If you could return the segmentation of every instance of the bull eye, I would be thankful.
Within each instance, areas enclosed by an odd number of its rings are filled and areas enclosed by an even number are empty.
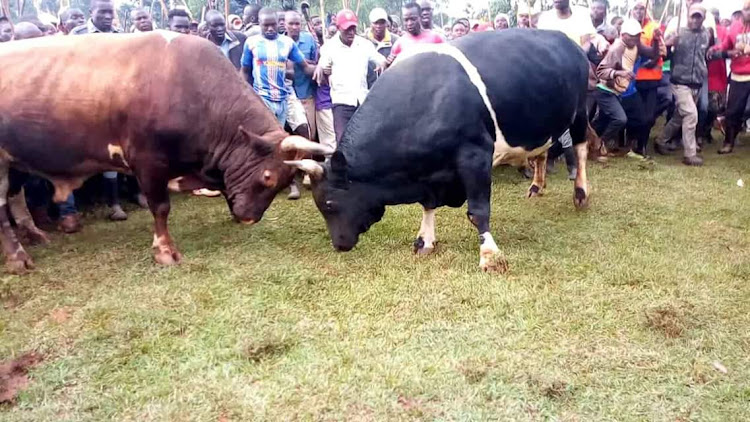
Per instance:
[[[334,209],[334,202],[331,200],[327,200],[325,203],[325,207],[327,211],[333,211]]]
[[[269,170],[265,170],[263,173],[262,177],[263,181],[263,185],[270,188],[276,185],[276,177],[274,173]]]

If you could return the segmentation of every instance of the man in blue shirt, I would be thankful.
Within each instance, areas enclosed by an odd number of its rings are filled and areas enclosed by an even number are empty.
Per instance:
[[[291,61],[301,66],[305,74],[312,75],[315,70],[315,66],[306,62],[305,58],[293,40],[287,36],[278,34],[278,22],[275,10],[268,8],[263,8],[259,13],[261,34],[250,37],[246,40],[242,57],[242,73],[254,89],[276,116],[280,124],[284,127],[287,112],[286,99],[289,93],[284,85],[287,61]]]
[[[309,129],[309,139],[314,140],[316,136],[315,111],[315,103],[314,98],[316,89],[316,85],[311,76],[304,73],[304,67],[298,64],[294,64],[294,70],[293,87],[297,98],[301,102]],[[315,64],[317,61],[318,48],[314,37],[308,32],[301,32],[301,15],[296,11],[288,11],[286,14],[286,22],[287,34],[296,44],[308,63]]]

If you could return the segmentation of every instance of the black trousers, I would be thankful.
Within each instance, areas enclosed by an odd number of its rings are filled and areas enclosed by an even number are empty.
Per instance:
[[[644,114],[644,108],[640,96],[636,94],[623,98],[606,91],[598,90],[597,97],[599,112],[599,116],[595,123],[594,128],[601,137],[603,141],[607,142],[609,147],[616,143],[622,130],[627,128],[628,138],[636,140],[636,150],[640,153],[644,153],[648,140],[648,122]]]
[[[727,103],[726,116],[727,124],[735,128],[739,129],[743,121],[750,96],[750,82],[739,82],[731,80],[730,85]]]
[[[657,109],[659,105],[659,98],[658,91],[661,81],[637,81],[636,86],[637,92],[641,99],[643,106],[644,116],[648,125],[649,131],[655,123],[657,116]]]
[[[342,104],[333,104],[332,110],[334,130],[336,138],[337,146],[340,142],[346,128],[353,114],[354,114],[358,107]]]

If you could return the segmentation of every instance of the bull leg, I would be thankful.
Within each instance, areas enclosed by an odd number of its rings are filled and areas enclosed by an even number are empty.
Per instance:
[[[19,237],[28,239],[33,244],[49,244],[50,240],[47,233],[38,228],[35,224],[27,206],[24,189],[23,188],[15,195],[10,197],[8,201],[11,213],[17,225],[19,232]]]
[[[137,178],[148,203],[149,208],[154,218],[154,234],[152,246],[155,260],[158,264],[169,266],[180,263],[182,256],[174,244],[168,230],[168,217],[170,210],[170,203],[168,190],[169,178],[158,169],[149,169],[137,171]]]
[[[0,160],[0,240],[6,260],[6,268],[8,272],[15,274],[22,274],[28,269],[33,269],[33,262],[18,240],[16,234],[11,225],[9,218],[8,193],[9,187],[9,163],[4,160]]]
[[[577,162],[577,174],[574,183],[574,195],[573,199],[574,205],[577,209],[584,209],[588,207],[589,201],[589,193],[586,169],[586,165],[588,153],[587,137],[587,131],[589,127],[586,114],[579,111],[570,129],[576,154]]]
[[[458,159],[458,172],[467,195],[468,203],[468,210],[467,215],[472,224],[478,229],[480,241],[480,268],[484,271],[504,273],[508,268],[508,263],[491,236],[489,224],[490,218],[490,211],[492,155],[480,149],[473,149],[468,151],[460,151]]]
[[[528,190],[527,198],[531,198],[543,195],[543,190],[546,186],[546,174],[547,150],[534,158],[534,171],[532,184]]]
[[[414,253],[421,255],[427,255],[433,253],[435,246],[435,217],[436,209],[431,209],[423,208],[423,216],[419,233],[417,238],[414,242]]]

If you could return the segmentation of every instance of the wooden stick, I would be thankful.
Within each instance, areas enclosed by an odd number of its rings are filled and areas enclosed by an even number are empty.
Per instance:
[[[681,26],[681,20],[683,8],[683,0],[679,0],[679,9],[678,14],[677,29],[678,33]]]
[[[229,4],[230,0],[224,0],[225,18],[227,21],[228,23],[229,9]]]
[[[667,0],[662,14],[660,20],[660,24],[663,24],[668,11],[669,11],[669,7],[673,1],[674,0]]]

